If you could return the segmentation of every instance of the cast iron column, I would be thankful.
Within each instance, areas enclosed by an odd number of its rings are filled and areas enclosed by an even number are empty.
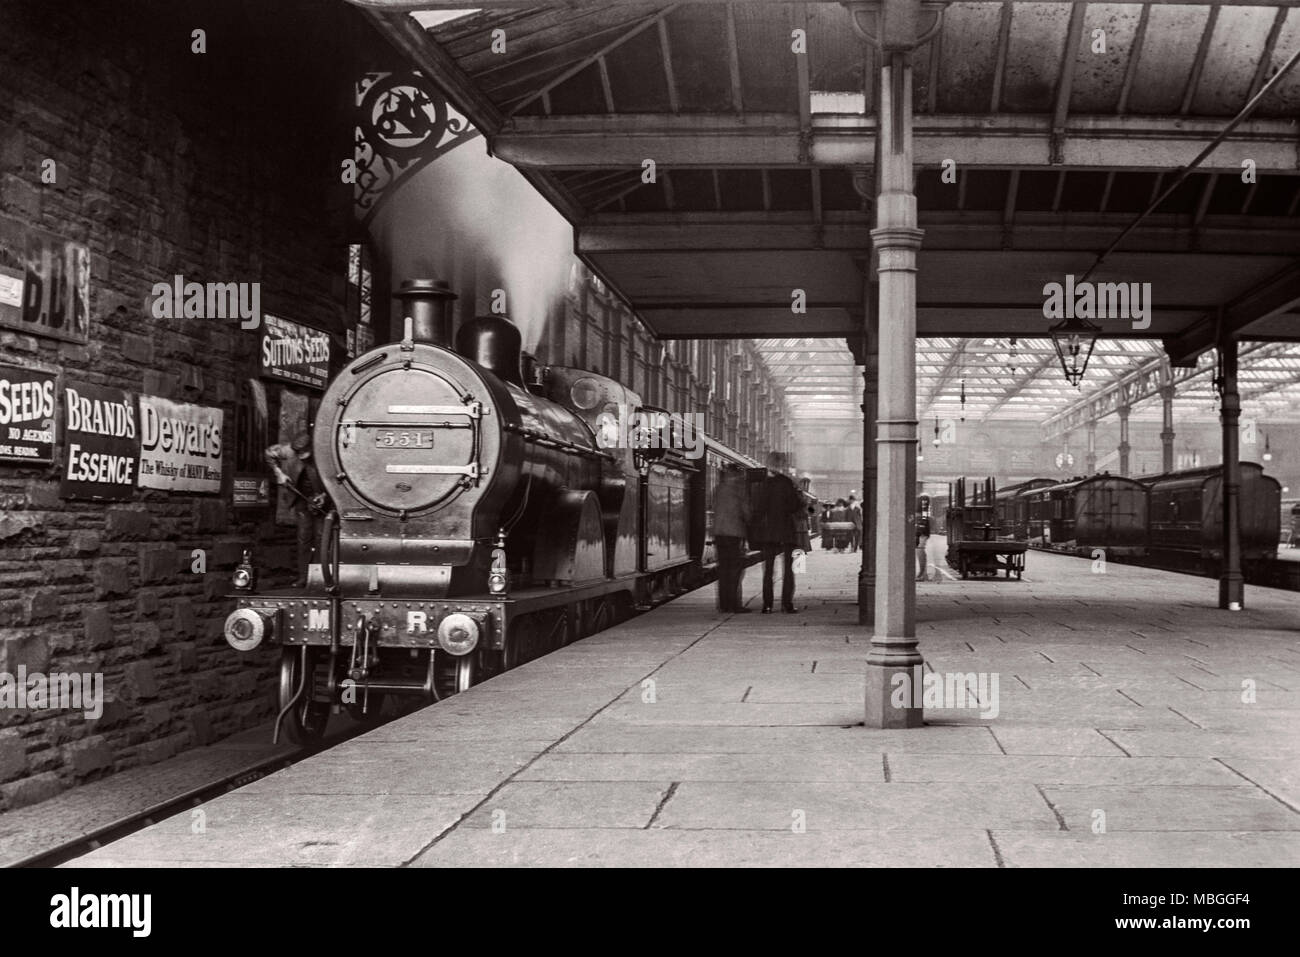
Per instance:
[[[1240,485],[1239,452],[1239,433],[1240,403],[1237,378],[1238,366],[1237,343],[1234,337],[1223,337],[1218,346],[1221,368],[1220,392],[1223,460],[1222,464],[1223,560],[1220,578],[1219,607],[1235,611],[1242,609],[1244,602],[1244,582],[1241,565],[1239,507]]]
[[[1087,443],[1085,459],[1085,468],[1084,470],[1087,475],[1092,475],[1096,473],[1096,418],[1089,420],[1087,424]]]
[[[1162,400],[1163,422],[1163,429],[1160,435],[1162,443],[1162,471],[1166,473],[1174,470],[1174,447],[1176,435],[1174,428],[1173,413],[1173,401],[1175,393],[1175,385],[1169,384],[1160,388],[1160,396]]]
[[[877,461],[878,451],[874,433],[877,414],[878,394],[879,332],[877,313],[867,305],[863,347],[864,387],[862,407],[863,417],[863,449],[864,453],[862,495],[863,531],[861,541],[862,562],[858,586],[859,625],[873,625],[875,620],[876,582],[876,507],[878,472]],[[869,295],[873,290],[869,281],[865,288]]]
[[[1127,405],[1121,405],[1117,410],[1119,418],[1120,430],[1118,474],[1127,477],[1129,473],[1130,452],[1131,448],[1129,440],[1129,419],[1131,407]]]
[[[911,686],[923,663],[915,636],[915,527],[917,428],[915,377],[916,345],[916,257],[923,235],[917,224],[912,161],[912,82],[908,50],[886,48],[881,67],[879,93],[879,195],[877,203],[877,228],[872,231],[879,287],[878,465],[876,515],[876,597],[874,631],[867,663],[865,698],[865,725],[876,728],[916,727],[924,724],[919,691]],[[891,1],[882,4],[882,20],[891,16]]]

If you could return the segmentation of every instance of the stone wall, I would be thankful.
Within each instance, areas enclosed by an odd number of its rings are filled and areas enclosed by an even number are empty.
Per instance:
[[[337,22],[351,14],[342,4],[229,2],[179,5],[137,0],[130,4],[17,2],[0,3],[0,215],[90,247],[90,341],[77,345],[0,328],[0,364],[55,371],[70,379],[224,409],[225,486],[220,495],[138,489],[123,503],[63,500],[59,491],[60,442],[53,467],[0,466],[0,673],[102,672],[106,702],[101,718],[89,721],[78,711],[0,709],[0,811],[31,803],[91,777],[160,759],[242,729],[272,714],[272,657],[236,654],[221,639],[229,575],[245,544],[255,544],[271,584],[288,580],[293,529],[276,528],[267,511],[248,517],[231,509],[230,476],[239,383],[254,375],[258,331],[243,331],[236,320],[154,319],[146,303],[153,283],[181,274],[194,280],[261,282],[262,309],[322,328],[341,330],[347,240],[336,212],[339,125],[331,114],[347,96],[346,60],[335,45],[351,32]],[[249,110],[252,99],[278,98],[284,111]],[[194,53],[194,29],[204,29],[206,52]],[[206,573],[194,572],[196,548],[206,555]],[[55,183],[41,181],[53,159]]]

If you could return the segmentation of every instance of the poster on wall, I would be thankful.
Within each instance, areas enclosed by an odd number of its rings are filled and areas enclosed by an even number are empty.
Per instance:
[[[265,457],[269,429],[268,400],[265,383],[250,377],[242,382],[239,399],[235,407],[235,426],[233,474],[233,506],[237,508],[262,508],[270,504],[270,485]]]
[[[52,462],[55,430],[56,374],[47,372],[0,365],[0,463],[48,464]]]
[[[259,359],[260,374],[264,377],[322,390],[329,384],[330,338],[326,332],[269,314],[265,314]]]
[[[6,217],[0,217],[0,325],[34,335],[83,343],[88,340],[90,259],[88,247]]]
[[[1017,474],[1037,471],[1038,452],[1033,449],[1013,449],[1010,454],[1010,469],[1012,473]]]
[[[221,491],[222,471],[222,436],[223,414],[221,409],[175,402],[157,396],[139,395],[140,460],[138,485],[145,488],[217,493]]]
[[[307,395],[282,388],[280,396],[280,413],[278,425],[278,443],[287,448],[297,436],[309,432],[310,401]],[[296,525],[295,499],[290,492],[284,492],[277,496],[276,523],[283,525]],[[298,472],[296,459],[292,459],[287,463],[291,469],[287,473],[292,480],[296,480]]]
[[[64,462],[60,484],[60,495],[65,498],[105,500],[129,500],[134,492],[139,462],[138,419],[134,396],[123,390],[70,381],[65,383],[63,391],[64,426]]]

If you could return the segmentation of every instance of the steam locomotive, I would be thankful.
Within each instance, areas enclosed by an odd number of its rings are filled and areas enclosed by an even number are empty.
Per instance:
[[[684,418],[644,407],[638,396],[613,378],[555,365],[523,378],[520,331],[503,315],[478,317],[462,324],[450,349],[450,292],[445,283],[408,279],[396,296],[406,305],[406,336],[357,357],[329,384],[313,429],[313,454],[334,507],[324,521],[319,563],[311,566],[306,590],[255,592],[256,571],[247,562],[235,572],[236,610],[225,620],[225,640],[242,653],[269,644],[281,646],[278,731],[299,744],[320,737],[331,713],[343,707],[360,720],[372,720],[388,695],[435,701],[704,582],[714,563],[708,526],[713,489],[724,463],[759,471],[758,463],[702,434],[688,443],[656,439],[691,432]],[[627,431],[628,409],[641,426]]]

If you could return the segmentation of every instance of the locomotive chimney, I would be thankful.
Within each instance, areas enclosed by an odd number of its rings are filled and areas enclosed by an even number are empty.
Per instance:
[[[448,283],[442,280],[422,279],[408,279],[403,282],[395,297],[403,302],[402,316],[412,318],[412,340],[449,348],[452,338],[451,331],[452,327],[451,302],[458,298],[450,289]]]
[[[479,316],[462,324],[456,335],[456,351],[461,355],[475,362],[503,380],[524,388],[521,372],[521,335],[519,329],[507,317],[498,315]]]

